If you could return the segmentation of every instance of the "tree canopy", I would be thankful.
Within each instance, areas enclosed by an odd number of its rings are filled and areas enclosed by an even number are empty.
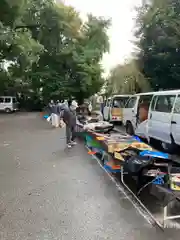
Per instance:
[[[180,23],[180,2],[177,0],[151,0],[149,4],[144,5],[139,12],[139,16],[137,21],[138,31],[136,32],[136,36],[140,36],[140,40],[138,46],[140,48],[139,59],[139,64],[141,72],[148,78],[153,89],[175,89],[179,88],[180,82],[180,35],[179,31]]]
[[[109,40],[106,32],[110,24],[110,20],[89,15],[87,21],[83,22],[75,9],[62,3],[57,4],[52,0],[1,0],[0,5],[0,94],[11,93],[20,93],[32,98],[41,99],[46,102],[51,98],[57,99],[74,97],[80,102],[99,91],[103,83],[102,75],[103,69],[100,62],[104,53],[109,50]]]
[[[141,92],[146,91],[151,89],[156,91],[158,90],[177,89],[180,85],[180,35],[179,31],[180,25],[180,1],[176,0],[147,0],[141,7],[137,9],[137,15],[135,33],[136,40],[135,44],[138,50],[136,51],[135,56],[130,63],[126,63],[123,65],[119,65],[112,69],[109,79],[108,91],[112,92],[115,90],[119,93],[129,93],[141,91]]]
[[[122,65],[118,65],[111,70],[109,78],[107,80],[106,86],[108,95],[115,94],[134,94],[140,92],[145,92],[150,90],[150,86],[148,81],[144,77],[142,73],[139,70],[137,66],[137,62],[136,60],[132,60]]]

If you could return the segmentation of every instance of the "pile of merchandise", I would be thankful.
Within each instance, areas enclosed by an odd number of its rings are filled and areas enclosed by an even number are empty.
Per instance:
[[[170,218],[167,215],[167,208],[169,203],[175,200],[180,201],[180,164],[172,159],[170,155],[158,151],[154,149],[149,145],[141,141],[138,137],[134,136],[133,137],[126,134],[122,134],[115,131],[112,124],[102,121],[90,123],[87,120],[85,124],[79,123],[77,124],[78,128],[81,128],[81,135],[90,153],[97,157],[101,162],[103,167],[111,174],[116,175],[117,173],[121,175],[120,180],[126,186],[124,180],[124,176],[131,178],[135,181],[137,186],[135,194],[138,198],[145,188],[149,187],[149,192],[159,198],[164,208],[164,213],[163,222]],[[178,214],[177,216],[170,216],[171,219],[180,218]]]

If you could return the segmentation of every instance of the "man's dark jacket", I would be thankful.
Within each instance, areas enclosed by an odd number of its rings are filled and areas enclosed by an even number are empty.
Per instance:
[[[66,125],[68,125],[70,127],[75,127],[76,125],[76,111],[71,110],[69,107],[64,104],[58,106],[58,110],[57,111],[60,116],[60,118],[62,118]]]

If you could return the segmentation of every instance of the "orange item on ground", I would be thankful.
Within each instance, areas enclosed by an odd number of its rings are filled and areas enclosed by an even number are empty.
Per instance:
[[[109,166],[111,169],[116,170],[121,169],[121,166],[119,165],[114,164],[114,161],[112,160],[107,162],[106,163],[105,165]]]
[[[88,151],[88,154],[91,155],[95,155],[97,153],[94,151]]]

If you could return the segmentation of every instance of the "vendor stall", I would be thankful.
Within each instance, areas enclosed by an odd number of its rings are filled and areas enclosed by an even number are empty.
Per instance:
[[[166,220],[180,218],[180,215],[172,216],[168,216],[167,213],[168,206],[170,202],[175,200],[180,201],[180,164],[173,161],[170,155],[157,151],[147,144],[142,142],[138,137],[133,137],[126,134],[118,133],[113,129],[113,125],[103,121],[90,123],[86,121],[85,124],[78,122],[77,125],[77,131],[84,140],[89,153],[97,157],[101,162],[104,169],[113,175],[120,173],[120,178],[121,182],[126,189],[133,194],[133,195],[144,208],[150,213],[140,200],[141,193],[148,187],[150,193],[161,199],[164,211],[162,222],[157,224],[163,227]],[[137,186],[136,191],[132,191],[129,186],[125,182],[124,177],[125,175],[133,179]]]

